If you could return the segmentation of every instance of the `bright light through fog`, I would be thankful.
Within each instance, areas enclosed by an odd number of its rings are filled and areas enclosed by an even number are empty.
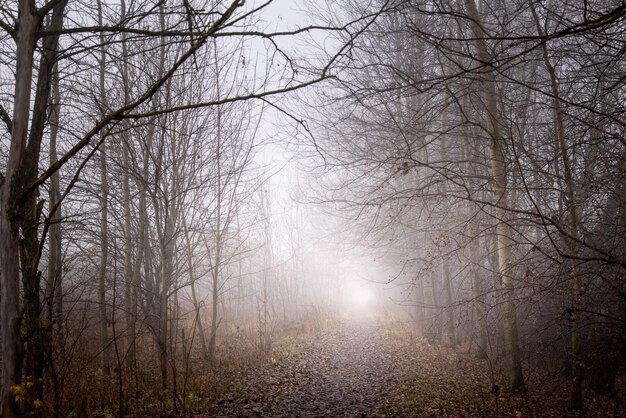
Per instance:
[[[365,286],[356,284],[352,284],[347,287],[346,292],[346,298],[350,306],[356,308],[363,308],[370,304],[374,299],[374,294],[372,290]]]

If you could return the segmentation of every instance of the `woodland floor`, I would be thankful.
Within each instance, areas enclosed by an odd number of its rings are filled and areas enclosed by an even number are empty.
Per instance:
[[[399,327],[392,328],[370,317],[343,321],[308,337],[282,344],[268,363],[243,373],[231,386],[204,417],[476,417],[491,416],[514,417],[559,417],[563,416],[598,417],[624,416],[624,399],[619,397],[592,398],[588,395],[586,411],[574,413],[565,409],[567,394],[557,382],[530,370],[527,381],[531,389],[526,394],[514,396],[503,390],[497,400],[491,391],[493,384],[501,378],[491,373],[488,363],[474,359],[462,350],[436,347],[414,337]]]
[[[369,417],[386,416],[381,410],[392,401],[394,396],[392,388],[397,387],[399,383],[396,360],[399,353],[392,345],[386,344],[380,333],[379,327],[371,320],[345,322],[329,330],[321,332],[309,340],[292,344],[284,357],[249,373],[243,385],[236,386],[234,391],[221,399],[211,416],[230,417]]]

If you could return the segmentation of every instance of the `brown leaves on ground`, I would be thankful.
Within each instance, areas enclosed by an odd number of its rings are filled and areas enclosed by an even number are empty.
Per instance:
[[[392,327],[387,340],[389,344],[400,345],[401,354],[398,359],[398,367],[402,369],[400,385],[395,391],[398,401],[385,410],[389,416],[408,417],[578,417],[614,417],[623,416],[626,404],[625,400],[617,396],[595,396],[589,390],[586,394],[586,408],[582,411],[571,411],[567,409],[568,393],[567,384],[562,378],[550,375],[538,369],[526,370],[528,391],[522,394],[511,393],[506,388],[506,379],[500,371],[502,366],[496,366],[488,360],[480,360],[469,354],[465,348],[448,348],[430,343],[396,327]]]
[[[624,403],[617,398],[587,399],[587,410],[575,413],[566,410],[567,393],[562,383],[534,371],[528,381],[529,392],[517,396],[506,391],[504,381],[489,361],[475,359],[465,351],[432,345],[395,326],[368,319],[344,321],[334,328],[321,331],[309,338],[284,343],[267,365],[246,372],[212,408],[207,416],[224,417],[475,417],[496,416],[507,417],[618,416]]]
[[[399,376],[394,372],[396,354],[393,347],[385,343],[373,321],[344,322],[332,329],[321,332],[306,341],[295,343],[288,349],[283,351],[286,355],[258,369],[249,372],[231,392],[220,400],[211,412],[211,416],[228,417],[356,417],[385,416],[378,409],[390,402],[390,388],[399,385]]]

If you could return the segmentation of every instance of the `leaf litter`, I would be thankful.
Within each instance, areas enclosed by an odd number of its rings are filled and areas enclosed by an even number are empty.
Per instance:
[[[536,372],[526,394],[513,394],[506,391],[504,377],[492,371],[485,360],[477,360],[460,348],[453,349],[431,344],[398,327],[370,318],[359,320],[345,320],[330,328],[285,344],[266,365],[245,371],[215,404],[204,417],[350,417],[547,417],[619,417],[625,403],[622,397],[589,397],[587,409],[582,412],[566,411],[567,390],[550,389],[558,386],[548,377]],[[496,397],[493,388],[498,388]]]
[[[289,350],[287,355],[247,373],[231,391],[220,399],[211,412],[209,416],[224,417],[386,417],[381,408],[393,401],[392,389],[399,386],[400,380],[396,359],[398,353],[392,345],[386,343],[378,325],[372,320],[365,319],[360,321],[345,321],[330,329],[319,332],[309,339],[296,343]]]

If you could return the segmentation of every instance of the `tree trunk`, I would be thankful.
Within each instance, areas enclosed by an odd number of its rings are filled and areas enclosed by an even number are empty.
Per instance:
[[[103,143],[100,149],[101,153],[100,158],[100,169],[101,185],[100,208],[100,258],[98,272],[98,294],[99,312],[100,334],[100,348],[101,352],[100,359],[102,371],[107,376],[110,372],[110,351],[108,348],[109,341],[107,312],[106,305],[106,277],[108,257],[108,185],[106,155],[106,148]]]
[[[439,312],[440,305],[439,304],[439,300],[437,292],[436,279],[434,269],[429,271],[430,283],[432,299],[432,322],[431,320],[432,328],[432,341],[439,343],[441,342],[441,330]]]
[[[215,363],[215,355],[216,343],[218,324],[218,320],[219,284],[219,277],[218,272],[216,267],[214,266],[212,274],[212,309],[211,324],[208,351],[209,349],[209,363],[213,366]]]
[[[445,319],[445,344],[450,347],[454,347],[456,344],[454,316],[454,312],[452,300],[452,295],[450,279],[449,268],[447,260],[443,259],[442,258],[441,271],[443,286],[443,294],[444,298],[443,303]]]
[[[34,404],[30,401],[41,400],[43,395],[44,342],[41,326],[40,281],[42,276],[38,270],[40,256],[38,223],[41,211],[37,188],[29,192],[29,187],[37,177],[40,152],[49,100],[51,81],[58,43],[58,35],[44,38],[36,88],[32,117],[30,117],[30,100],[33,78],[34,50],[43,17],[38,14],[35,2],[20,1],[16,37],[15,91],[10,148],[4,177],[0,176],[0,269],[1,291],[0,314],[1,318],[3,367],[2,371],[1,410],[3,418],[17,414],[16,402],[11,392],[12,386],[21,384],[21,349],[25,344],[27,361],[25,371],[33,385],[25,404],[28,409]],[[57,30],[62,27],[65,1],[60,1],[53,9],[48,29]],[[24,299],[23,318],[20,318],[19,273],[20,265]],[[20,321],[23,321],[24,329],[23,342],[20,333]],[[37,415],[42,411],[24,411]],[[31,123],[30,134],[28,130],[29,119]]]
[[[576,257],[578,250],[576,240],[579,234],[577,209],[576,205],[571,163],[569,157],[559,90],[555,68],[550,61],[548,51],[547,43],[543,42],[542,47],[542,57],[550,78],[554,119],[555,130],[557,141],[557,148],[559,149],[564,171],[566,189],[567,205],[571,226],[570,233],[572,238],[566,237],[569,252],[572,257]],[[580,308],[582,284],[575,261],[570,267],[572,290],[574,302],[570,316],[571,328],[570,342],[571,346],[571,355],[572,377],[569,407],[578,410],[582,409],[582,373],[583,365],[580,356],[579,330],[580,326],[579,314],[576,310]],[[533,1],[531,0],[530,5],[537,30],[540,36],[545,36]]]
[[[484,102],[489,124],[489,132],[491,136],[491,168],[495,199],[495,214],[497,221],[496,230],[499,274],[502,282],[503,292],[504,327],[509,364],[509,384],[512,391],[517,392],[526,390],[521,365],[521,360],[519,348],[517,322],[515,302],[515,289],[512,274],[512,230],[509,224],[507,209],[507,188],[506,167],[504,155],[504,139],[501,133],[502,124],[498,113],[495,76],[490,64],[492,60],[485,41],[487,35],[482,26],[481,19],[474,0],[465,0],[465,4],[471,19],[470,25],[474,36],[474,44],[478,54],[478,60],[484,68],[479,68],[483,89]]]
[[[4,418],[17,416],[16,403],[10,387],[21,384],[21,340],[20,329],[19,254],[18,250],[19,238],[19,202],[23,186],[19,185],[18,173],[25,157],[26,151],[30,105],[32,78],[34,59],[33,55],[40,19],[36,12],[34,4],[29,1],[20,1],[19,6],[19,17],[16,39],[16,77],[10,151],[8,157],[5,176],[0,179],[0,277],[1,281],[0,315],[2,338],[2,362],[1,411]]]
[[[219,323],[218,318],[218,312],[220,277],[223,233],[222,216],[223,193],[222,186],[222,163],[221,158],[222,136],[222,111],[220,105],[217,108],[216,133],[216,162],[217,166],[216,181],[216,201],[215,205],[216,211],[215,244],[215,258],[212,262],[212,310],[211,325],[209,343],[209,361],[212,366],[215,362],[215,355],[217,332]],[[217,45],[214,41],[215,58],[216,86],[217,95],[219,98],[221,94],[220,85],[220,72],[219,63],[217,57]]]
[[[476,343],[478,349],[476,353],[476,358],[483,359],[487,357],[487,349],[488,345],[486,327],[486,319],[485,300],[482,280],[479,271],[480,260],[479,255],[479,243],[478,230],[475,219],[470,219],[470,229],[469,233],[471,242],[469,243],[470,259],[470,271],[474,308],[476,319],[474,323]]]
[[[40,220],[44,202],[39,200],[39,192],[38,187],[28,193],[28,188],[37,178],[41,146],[44,134],[50,99],[52,81],[58,46],[58,36],[44,37],[39,65],[28,143],[24,160],[18,175],[23,188],[20,199],[22,206],[19,219],[22,235],[20,242],[20,260],[24,298],[23,317],[23,339],[26,361],[25,365],[26,383],[33,384],[24,403],[24,414],[39,416],[43,413],[43,409],[34,407],[36,401],[43,401],[43,377],[45,359],[44,355],[45,347],[50,341],[45,339],[42,324],[41,285],[41,274],[39,267],[41,253],[39,231]],[[61,2],[54,9],[46,29],[57,30],[62,28],[65,2]]]
[[[197,327],[201,345],[202,354],[205,359],[209,360],[209,354],[204,327],[200,311],[201,306],[200,305],[197,296],[195,280],[196,280],[193,262],[193,249],[185,217],[183,215],[182,220],[185,233],[185,237],[187,249],[187,256],[190,281],[190,285],[192,293],[192,303],[194,307],[195,317]]]
[[[136,360],[136,349],[135,345],[136,329],[136,291],[138,284],[133,268],[133,258],[132,222],[130,186],[130,172],[131,168],[129,150],[130,145],[126,128],[121,137],[122,142],[121,146],[123,163],[123,197],[124,219],[124,267],[125,289],[124,293],[125,315],[128,354],[126,358],[126,363],[127,367],[134,367]],[[122,75],[124,84],[129,86],[128,58],[126,33],[122,31]],[[120,4],[121,10],[120,21],[126,20],[126,4],[124,0],[121,0]],[[131,102],[128,89],[124,89],[124,106]],[[138,253],[143,250],[137,249]],[[141,263],[139,262],[137,269]]]
[[[166,225],[165,229],[166,231],[165,236],[161,241],[161,289],[160,295],[159,338],[158,336],[160,361],[161,381],[164,390],[168,387],[168,344],[169,294],[170,282],[172,272],[171,265],[172,259],[171,244],[166,242],[169,238],[168,230],[170,225]],[[168,217],[166,219],[167,224],[172,221]]]
[[[136,352],[135,350],[136,318],[134,312],[136,309],[136,290],[137,284],[134,279],[132,248],[133,247],[132,230],[130,186],[130,180],[128,171],[130,168],[130,159],[127,147],[124,143],[122,146],[124,171],[123,176],[123,197],[124,219],[124,292],[125,320],[127,339],[128,355],[126,361],[127,366],[132,367],[135,363]]]
[[[48,256],[47,285],[45,293],[48,306],[48,339],[50,344],[54,344],[55,340],[59,342],[60,358],[64,356],[63,343],[64,345],[63,312],[62,267],[62,232],[61,228],[62,210],[60,199],[60,186],[59,173],[55,172],[50,178],[49,195],[49,221],[50,225],[48,239],[49,252]],[[50,138],[49,161],[50,166],[56,163],[58,157],[57,152],[57,137],[59,124],[60,102],[58,69],[55,63],[52,78],[52,88],[49,120],[50,128]],[[58,377],[53,369],[54,365],[49,365],[50,372],[53,382],[54,403],[52,412],[57,415],[61,413],[61,389],[59,385]]]
[[[110,375],[110,358],[107,311],[106,306],[106,278],[108,258],[108,196],[109,192],[108,179],[108,173],[106,157],[106,144],[103,143],[100,147],[100,156],[99,160],[100,174],[100,257],[98,272],[98,290],[99,308],[101,364],[102,371],[106,375]],[[106,58],[105,54],[104,37],[101,33],[100,38],[99,79],[99,102],[102,114],[106,114],[105,71]],[[102,4],[100,0],[97,3],[99,25],[103,26],[102,11]]]
[[[210,356],[205,333],[204,326],[202,322],[202,317],[200,311],[200,305],[198,301],[195,286],[195,279],[191,273],[192,304],[193,302],[196,318],[197,326],[201,344],[202,353],[204,358],[210,359]]]

